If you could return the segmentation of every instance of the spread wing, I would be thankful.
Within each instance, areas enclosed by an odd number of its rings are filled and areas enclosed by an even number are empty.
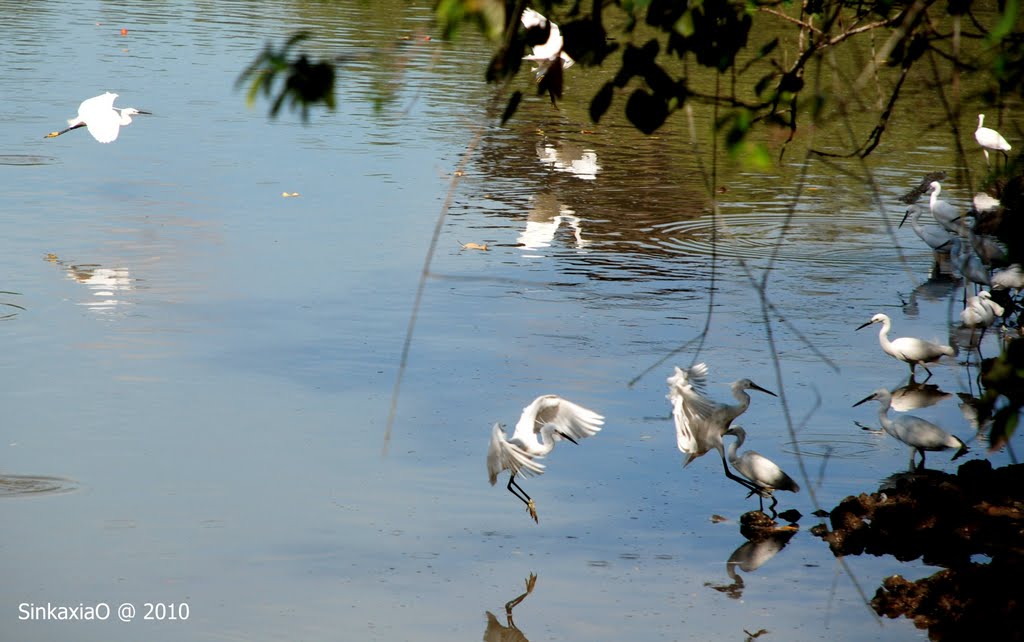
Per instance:
[[[499,423],[494,423],[487,455],[487,465],[490,484],[495,485],[498,475],[504,470],[510,470],[512,474],[517,475],[530,476],[543,474],[545,466],[536,461],[520,447],[508,440]]]
[[[594,435],[601,430],[605,418],[593,411],[555,395],[544,395],[537,398],[525,408],[515,428],[511,442],[535,443],[543,427],[550,424],[554,430],[553,440],[565,436],[577,441]]]
[[[593,436],[599,432],[604,422],[604,417],[595,412],[562,398],[551,395],[537,414],[536,418],[537,430],[545,424],[553,424],[559,433],[577,440]]]
[[[704,397],[699,390],[703,389],[707,376],[707,366],[703,362],[687,370],[676,367],[673,375],[668,378],[669,388],[668,398],[672,404],[678,447],[681,452],[689,455],[686,464],[708,450],[708,445],[704,443],[703,436],[706,432],[708,420],[717,409],[718,405]]]

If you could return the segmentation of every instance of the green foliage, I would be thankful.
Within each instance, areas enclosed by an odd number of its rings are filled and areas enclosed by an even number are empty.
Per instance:
[[[261,54],[242,73],[236,81],[236,88],[248,83],[247,104],[252,107],[260,93],[265,97],[270,97],[280,76],[284,76],[284,81],[272,103],[270,113],[271,118],[276,117],[286,100],[291,109],[300,108],[303,121],[308,121],[310,107],[321,102],[332,111],[335,107],[334,87],[335,77],[334,65],[326,61],[312,62],[304,53],[292,58],[292,49],[310,36],[303,31],[291,36],[280,50],[275,50],[269,42]]]
[[[995,449],[1001,448],[1015,432],[1024,403],[1024,339],[1016,338],[1010,342],[998,357],[986,360],[983,365],[981,379],[985,392],[980,401],[979,413],[980,417],[991,417],[992,423],[989,436],[990,448]]]

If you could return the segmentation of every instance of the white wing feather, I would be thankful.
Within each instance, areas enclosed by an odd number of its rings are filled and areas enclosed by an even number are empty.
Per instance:
[[[494,423],[491,440],[488,448],[487,463],[490,484],[495,485],[498,476],[503,470],[510,470],[514,475],[530,476],[543,474],[545,466],[535,460],[520,447],[508,440],[499,423]]]

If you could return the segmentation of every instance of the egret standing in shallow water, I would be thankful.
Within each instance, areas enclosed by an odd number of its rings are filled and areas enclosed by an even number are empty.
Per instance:
[[[991,292],[982,290],[977,296],[968,297],[966,305],[960,316],[964,326],[974,328],[986,328],[992,325],[997,318],[1001,318],[1005,311],[1003,307],[991,299]]]
[[[787,474],[772,461],[753,450],[749,450],[738,456],[737,451],[744,443],[746,435],[744,428],[737,426],[726,431],[725,435],[730,435],[737,438],[729,447],[728,458],[734,469],[757,486],[759,490],[750,492],[759,496],[761,510],[763,513],[763,498],[767,496],[772,498],[770,509],[774,515],[778,499],[773,495],[773,490],[783,490],[797,493],[800,489],[799,485]]]
[[[930,198],[930,211],[937,222],[945,229],[954,233],[959,233],[962,214],[958,209],[947,202],[938,198],[941,191],[941,184],[937,181],[932,181],[929,187],[932,192]]]
[[[669,385],[668,398],[672,405],[679,451],[686,455],[684,467],[713,448],[719,452],[726,476],[754,492],[759,490],[756,485],[732,473],[727,464],[722,438],[735,418],[747,410],[751,397],[744,391],[751,388],[776,397],[776,394],[759,386],[748,379],[742,379],[731,384],[732,394],[740,403],[736,405],[729,405],[712,401],[702,394],[708,371],[707,364],[700,363],[688,369],[675,368],[674,374],[666,380]]]
[[[921,458],[920,466],[924,467],[926,451],[941,451],[955,448],[958,449],[952,459],[956,460],[969,450],[963,441],[930,422],[912,415],[903,415],[890,419],[887,414],[891,404],[891,394],[886,388],[880,388],[870,395],[854,404],[855,407],[872,400],[880,401],[879,420],[884,431],[912,448],[910,462],[913,467],[916,452],[920,452]]]
[[[986,163],[989,164],[989,150],[998,151],[1002,153],[1006,157],[1006,152],[1010,150],[1011,146],[999,132],[990,128],[984,127],[984,114],[979,114],[978,119],[978,127],[975,132],[975,136],[976,140],[983,150],[986,159]]]
[[[949,253],[953,236],[949,231],[942,228],[936,228],[933,226],[925,227],[920,224],[919,219],[922,213],[922,207],[915,205],[911,205],[907,210],[903,219],[898,227],[902,227],[909,217],[912,229],[933,251],[938,252]]]
[[[534,501],[515,481],[516,475],[529,476],[543,474],[545,466],[534,460],[550,453],[558,441],[565,439],[575,444],[577,440],[597,434],[604,421],[602,416],[556,395],[544,395],[537,398],[524,409],[511,437],[506,436],[500,423],[494,423],[487,456],[487,465],[490,484],[495,485],[499,474],[505,470],[511,471],[506,489],[526,504],[530,515],[536,523],[538,519]]]
[[[77,117],[68,121],[69,127],[63,130],[49,133],[44,138],[52,138],[84,126],[96,140],[102,143],[110,143],[118,137],[120,127],[128,125],[132,122],[131,116],[138,114],[150,114],[150,112],[143,111],[130,107],[117,109],[112,106],[117,94],[107,92],[101,95],[85,100],[80,104]]]
[[[888,340],[888,333],[891,328],[891,320],[887,315],[880,313],[874,315],[870,320],[857,328],[857,331],[874,323],[881,323],[882,327],[879,333],[879,342],[882,349],[893,358],[909,363],[912,377],[914,375],[915,365],[921,365],[931,377],[932,373],[925,364],[936,362],[943,356],[955,356],[956,352],[951,346],[936,343],[917,338],[909,337],[898,338],[892,341]]]

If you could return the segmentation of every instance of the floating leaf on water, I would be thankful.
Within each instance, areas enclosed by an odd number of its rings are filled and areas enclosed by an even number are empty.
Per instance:
[[[462,249],[488,251],[489,247],[485,244],[471,243],[460,244]]]
[[[292,193],[286,192],[282,192],[282,197],[288,198],[291,197],[298,197],[301,195],[297,192],[290,192]]]

